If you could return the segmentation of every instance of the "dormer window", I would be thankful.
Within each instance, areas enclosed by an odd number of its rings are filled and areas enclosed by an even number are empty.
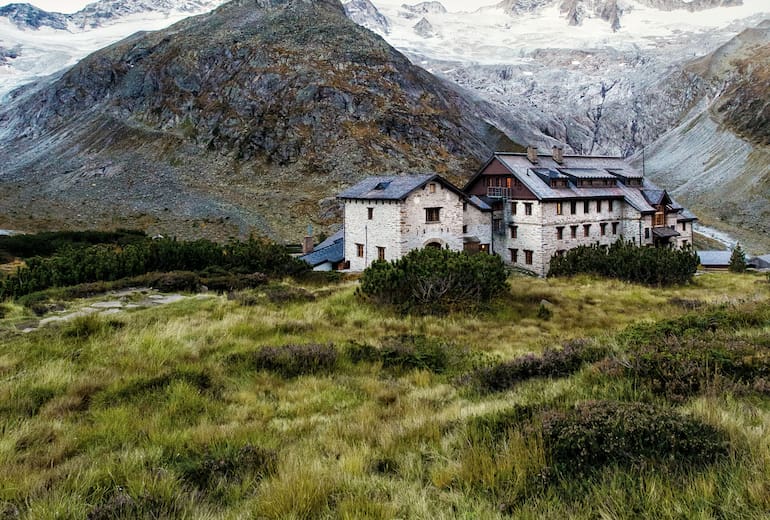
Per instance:
[[[374,189],[380,191],[387,189],[391,183],[391,181],[384,181],[377,184]]]

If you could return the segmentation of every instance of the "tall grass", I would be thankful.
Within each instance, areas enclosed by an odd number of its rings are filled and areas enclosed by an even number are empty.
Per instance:
[[[35,317],[14,304],[0,322],[0,510],[19,518],[302,518],[560,518],[717,517],[761,518],[769,510],[770,418],[767,395],[753,393],[700,391],[681,403],[672,403],[623,374],[590,361],[549,378],[525,379],[499,393],[469,392],[457,379],[480,366],[505,363],[528,353],[539,355],[577,338],[592,339],[618,358],[626,352],[621,331],[634,324],[652,324],[691,313],[691,304],[767,308],[770,295],[766,282],[755,276],[706,275],[684,288],[658,290],[581,276],[571,280],[512,279],[512,292],[486,313],[418,317],[401,315],[357,301],[353,282],[325,286],[306,284],[303,289],[315,296],[274,302],[254,289],[255,298],[241,301],[223,296],[187,300],[165,307],[85,320],[22,334],[15,325]],[[641,469],[611,464],[579,479],[552,479],[541,469],[549,465],[546,441],[527,430],[523,415],[492,440],[469,425],[516,410],[568,409],[593,400],[648,403],[684,413],[727,433],[732,455],[711,465],[677,473],[654,462]],[[253,361],[257,352],[291,346],[328,345],[338,356],[321,370],[260,369]],[[761,346],[770,324],[752,320],[724,333]],[[371,356],[353,360],[346,349],[352,344],[368,345]],[[545,322],[536,315],[542,299],[552,302],[553,317]],[[392,341],[403,336],[415,341],[394,347]]]

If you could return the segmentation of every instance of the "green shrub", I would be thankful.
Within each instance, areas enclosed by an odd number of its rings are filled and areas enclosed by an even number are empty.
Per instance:
[[[404,310],[422,313],[432,313],[473,308],[489,301],[507,290],[507,274],[504,263],[497,255],[478,254],[474,255],[446,250],[427,248],[412,251],[400,259],[392,262],[377,261],[365,270],[361,281],[360,292],[376,303],[396,306]]]
[[[202,282],[209,290],[223,293],[228,292],[254,288],[267,284],[268,278],[265,274],[259,273],[253,273],[249,274],[229,274],[205,277]]]
[[[624,466],[643,466],[649,461],[667,464],[672,463],[687,467],[712,463],[728,453],[727,437],[725,433],[690,416],[684,415],[673,410],[641,403],[625,403],[609,401],[583,402],[570,411],[555,411],[544,413],[535,427],[542,430],[543,441],[552,464],[560,474],[581,473],[613,464]]]
[[[310,292],[303,288],[284,284],[276,284],[270,285],[264,288],[264,294],[271,303],[275,304],[284,305],[292,303],[303,303],[315,301],[315,296]]]
[[[311,344],[313,345],[290,345],[279,347],[264,347],[253,353],[252,361],[254,367],[258,370],[267,370],[288,378],[311,374],[333,371],[336,366],[338,358],[338,351],[331,345]]]
[[[194,292],[200,289],[201,284],[201,280],[196,273],[187,271],[174,271],[159,275],[156,279],[151,281],[151,287],[161,292]]]
[[[554,256],[551,260],[548,276],[571,276],[584,273],[650,285],[664,286],[688,283],[697,270],[699,259],[694,250],[688,246],[682,249],[672,248],[637,246],[633,242],[620,239],[608,247],[596,244],[574,248],[559,256]]]
[[[626,359],[617,362],[616,367],[606,367],[606,370],[623,373],[654,393],[663,396],[672,401],[678,402],[703,392],[719,378],[732,384],[750,387],[757,381],[770,377],[770,349],[760,347],[755,339],[751,341],[726,335],[719,335],[712,337],[662,338],[658,343],[641,345],[630,350]]]
[[[166,463],[177,471],[184,481],[200,489],[211,489],[224,482],[233,482],[241,479],[248,475],[256,479],[261,479],[274,473],[277,465],[277,455],[274,451],[265,449],[248,444],[240,446],[222,443],[202,448],[186,447],[180,450],[173,450],[166,455]]]
[[[652,323],[642,323],[630,326],[617,336],[621,343],[630,347],[656,343],[667,337],[699,336],[705,333],[713,333],[719,331],[732,331],[752,327],[761,327],[770,325],[770,309],[764,305],[749,309],[737,308],[714,309],[708,312],[690,313],[680,317],[662,320]]]
[[[528,354],[498,365],[480,369],[470,375],[466,380],[481,392],[498,392],[507,390],[519,383],[537,377],[563,377],[576,372],[586,363],[593,363],[607,356],[607,349],[584,340],[576,340],[567,343],[560,349],[545,349],[542,355]]]
[[[109,282],[153,272],[194,271],[219,271],[219,268],[235,274],[264,273],[272,275],[297,275],[309,269],[307,264],[289,255],[283,246],[252,238],[243,242],[235,241],[222,245],[206,240],[186,242],[169,239],[150,240],[146,239],[120,245],[110,243],[76,247],[71,245],[57,250],[49,257],[36,256],[28,259],[25,266],[0,281],[0,298],[21,296],[53,287],[63,287],[86,283],[105,281]]]
[[[444,373],[453,368],[459,368],[467,356],[467,352],[437,339],[430,338],[420,335],[403,335],[384,338],[379,348],[368,344],[349,343],[345,350],[346,357],[353,363],[369,362],[382,364],[383,368],[400,371],[405,371],[417,369],[429,371],[435,373]]]

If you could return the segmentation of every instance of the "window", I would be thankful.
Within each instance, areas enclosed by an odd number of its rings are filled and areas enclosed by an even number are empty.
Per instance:
[[[584,237],[588,237],[590,235],[590,231],[591,225],[589,224],[584,224],[583,227]]]
[[[491,252],[490,251],[490,248],[488,243],[484,243],[486,244],[481,244],[479,248],[480,252],[487,253]]]
[[[519,238],[518,237],[518,226],[511,226],[510,229],[510,238],[515,239]]]
[[[518,261],[518,249],[509,249],[511,262],[513,263],[517,263]]]
[[[426,208],[426,222],[431,223],[440,222],[440,212],[441,208]]]
[[[435,183],[430,183],[428,186],[429,190],[429,194],[430,192],[431,194],[436,192],[436,185]]]
[[[525,209],[525,215],[532,215],[532,203],[524,203]]]
[[[494,218],[492,224],[493,222],[493,231],[496,233],[504,233],[503,221],[499,218]]]
[[[463,225],[462,230],[463,234],[467,234],[468,230],[468,226],[467,225]]]
[[[378,260],[384,261],[385,259],[385,247],[381,247],[379,246],[377,247],[378,253]]]
[[[373,219],[373,216],[374,208],[367,208],[368,212],[368,219],[371,220]]]
[[[683,247],[687,246],[688,242],[687,240],[682,240],[682,247]]]
[[[612,231],[613,235],[617,235],[618,231],[619,222],[613,222],[612,225]]]
[[[463,210],[464,212],[467,211],[467,202],[463,202]]]
[[[585,200],[587,201],[584,201],[583,213],[586,214],[588,214],[590,210],[589,207],[589,201]]]
[[[602,202],[601,200],[597,200],[596,203],[596,210],[599,214],[602,210]]]
[[[563,213],[563,203],[561,202],[557,202],[556,205],[556,214],[558,215],[562,215]]]
[[[357,250],[357,257],[362,258],[364,257],[364,245],[362,244],[356,244]]]
[[[576,225],[572,225],[574,226],[570,226],[571,234],[571,238],[577,238],[577,232],[578,226]]]
[[[602,236],[605,236],[606,234],[607,223],[601,223],[600,226],[600,232]]]
[[[517,202],[513,201],[515,202],[511,202],[511,211],[512,215],[516,215],[517,213]]]
[[[577,210],[577,203],[574,201],[573,200],[570,204],[570,212],[572,215],[576,214]]]
[[[649,228],[645,228],[644,235],[645,239],[649,239],[650,237],[650,230]]]
[[[562,240],[563,239],[563,235],[564,227],[562,226],[560,226],[556,228],[557,234],[557,238],[558,240]]]
[[[533,251],[529,250],[524,250],[525,256],[525,264],[530,265],[534,264],[533,263]]]
[[[681,227],[682,231],[686,231],[687,227],[686,223],[683,222],[681,225]]]
[[[612,212],[614,209],[614,202],[611,198],[609,201],[608,199],[608,211]]]

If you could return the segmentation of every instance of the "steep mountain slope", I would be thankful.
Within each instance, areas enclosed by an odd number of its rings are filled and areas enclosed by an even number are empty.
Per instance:
[[[704,94],[682,122],[650,146],[645,157],[646,166],[661,183],[671,188],[680,200],[697,208],[706,222],[729,229],[746,243],[755,244],[758,250],[770,249],[770,20],[753,29],[748,29],[712,53],[689,64],[684,68],[704,85]]]
[[[484,105],[467,101],[458,91],[413,65],[379,37],[348,20],[338,0],[236,0],[209,14],[191,18],[160,32],[137,35],[87,57],[54,81],[14,92],[10,104],[0,109],[0,211],[16,228],[56,219],[74,226],[147,224],[183,235],[201,232],[192,226],[206,226],[208,234],[259,231],[281,238],[298,238],[309,222],[336,221],[334,201],[317,202],[333,195],[342,187],[374,172],[418,170],[436,171],[455,178],[468,175],[493,149],[514,146],[490,121],[493,115]]]

